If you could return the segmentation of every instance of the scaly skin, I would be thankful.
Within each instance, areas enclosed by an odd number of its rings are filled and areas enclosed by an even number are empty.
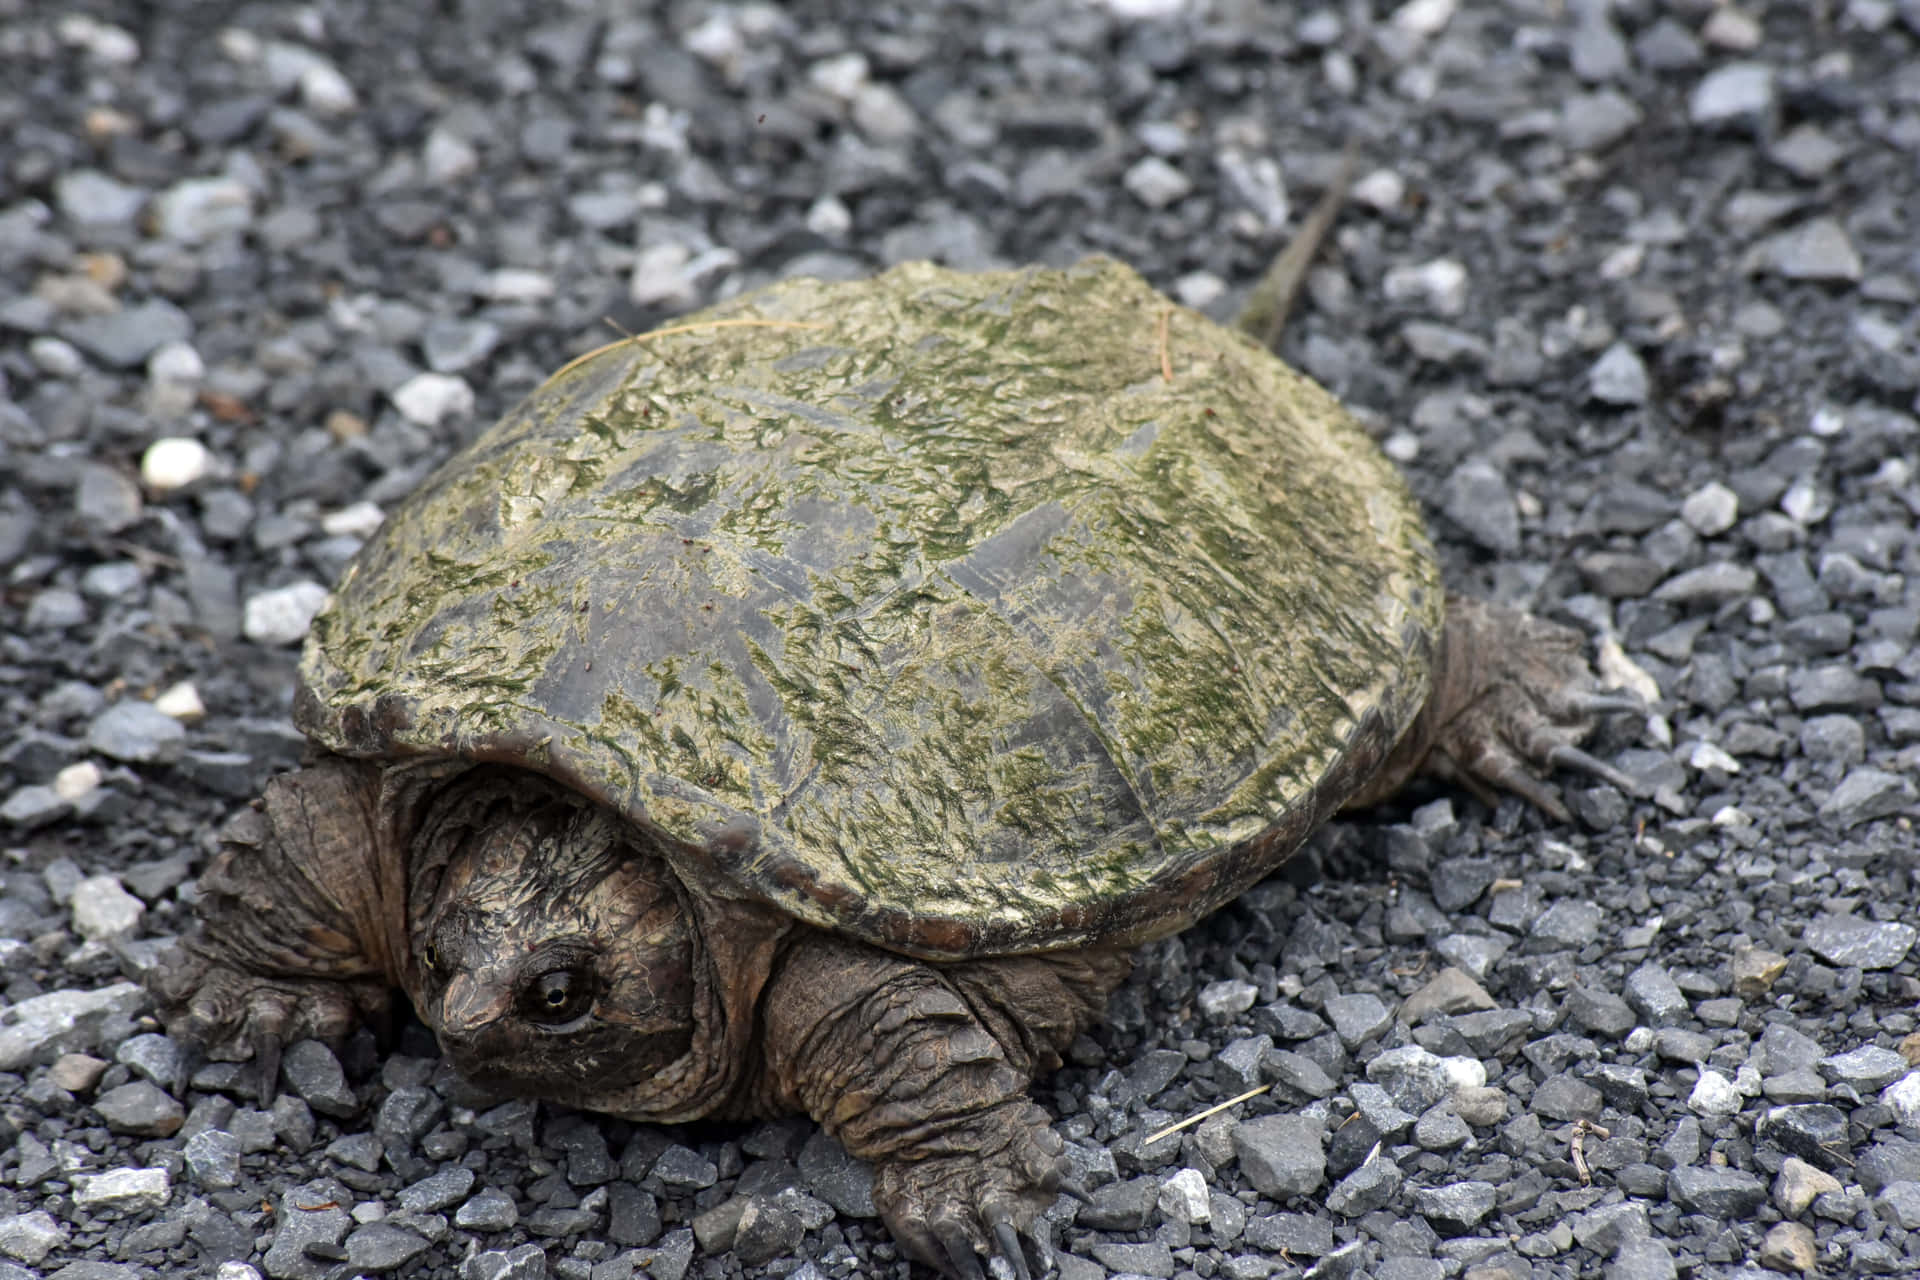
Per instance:
[[[978,1275],[977,1254],[1001,1252],[1021,1275],[1027,1266],[1016,1241],[1059,1194],[1067,1171],[1062,1140],[1026,1092],[1034,1075],[1055,1069],[1068,1042],[1099,1015],[1107,995],[1128,973],[1129,955],[1109,948],[936,966],[811,931],[791,946],[763,1004],[764,1066],[769,1095],[784,1110],[805,1110],[855,1154],[876,1162],[875,1201],[894,1236],[911,1257],[950,1275]]]

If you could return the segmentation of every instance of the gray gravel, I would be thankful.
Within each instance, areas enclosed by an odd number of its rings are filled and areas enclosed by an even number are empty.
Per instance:
[[[1189,303],[1226,315],[1356,138],[1363,155],[1352,202],[1292,321],[1285,350],[1371,422],[1430,508],[1453,586],[1530,605],[1589,631],[1610,675],[1651,697],[1654,715],[1598,744],[1651,798],[1568,780],[1575,824],[1431,791],[1332,828],[1280,876],[1143,960],[1064,1071],[1038,1085],[1095,1200],[1046,1221],[1063,1276],[1746,1277],[1773,1270],[1920,1275],[1920,872],[1912,829],[1920,748],[1920,479],[1920,7],[1911,0],[1595,0],[1304,6],[1165,0],[883,7],[748,4],[150,5],[0,0],[0,1156],[0,1280],[383,1275],[509,1280],[902,1274],[871,1206],[871,1172],[803,1122],[664,1131],[479,1096],[445,1072],[422,1030],[287,1054],[279,1099],[257,1107],[246,1070],[215,1063],[188,1082],[134,980],[188,917],[191,881],[222,819],[301,749],[286,719],[298,641],[325,582],[428,468],[572,353],[782,274],[854,275],[911,256],[976,267],[1113,252]],[[1150,1133],[1263,1082],[1271,1092],[1156,1143]]]

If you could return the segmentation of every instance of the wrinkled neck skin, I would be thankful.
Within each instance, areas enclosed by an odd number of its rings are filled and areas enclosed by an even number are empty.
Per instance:
[[[423,800],[410,842],[405,990],[458,1072],[483,1086],[637,1120],[679,1123],[729,1108],[746,1074],[756,1003],[789,919],[711,879],[697,853],[674,848],[542,777],[520,770],[480,766],[461,774]]]

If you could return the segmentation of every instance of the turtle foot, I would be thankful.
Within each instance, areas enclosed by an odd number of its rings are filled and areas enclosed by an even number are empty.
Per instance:
[[[1581,749],[1602,714],[1645,711],[1632,696],[1601,690],[1584,654],[1585,639],[1576,631],[1513,609],[1467,598],[1449,599],[1443,655],[1429,707],[1422,717],[1432,721],[1425,771],[1460,782],[1489,799],[1499,790],[1516,794],[1559,822],[1571,817],[1549,775],[1556,769],[1578,772],[1608,783],[1632,797],[1646,794],[1641,783]]]
[[[1046,1250],[1031,1238],[1033,1221],[1061,1195],[1067,1170],[1063,1142],[1044,1111],[1033,1103],[1015,1099],[975,1116],[941,1137],[954,1153],[880,1164],[875,1181],[874,1200],[897,1243],[914,1259],[955,1280],[986,1280],[982,1256],[1003,1258],[1016,1280],[1030,1280],[1036,1273],[1027,1249],[1034,1247],[1043,1261],[1037,1272],[1044,1275]]]
[[[384,1023],[390,998],[383,984],[308,978],[268,977],[233,969],[183,946],[166,957],[152,982],[162,1023],[197,1057],[257,1063],[257,1094],[264,1105],[276,1094],[284,1047],[304,1039],[318,1040],[338,1051],[355,1028],[366,1022]]]

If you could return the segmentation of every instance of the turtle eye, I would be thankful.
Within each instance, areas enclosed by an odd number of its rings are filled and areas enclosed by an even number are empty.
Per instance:
[[[557,1028],[577,1020],[589,1011],[593,1003],[593,982],[586,972],[573,968],[556,968],[540,973],[522,990],[521,1012],[529,1020],[544,1027]]]
[[[423,954],[424,966],[428,972],[437,972],[440,967],[440,958],[437,946],[433,941],[429,940],[426,945]]]

